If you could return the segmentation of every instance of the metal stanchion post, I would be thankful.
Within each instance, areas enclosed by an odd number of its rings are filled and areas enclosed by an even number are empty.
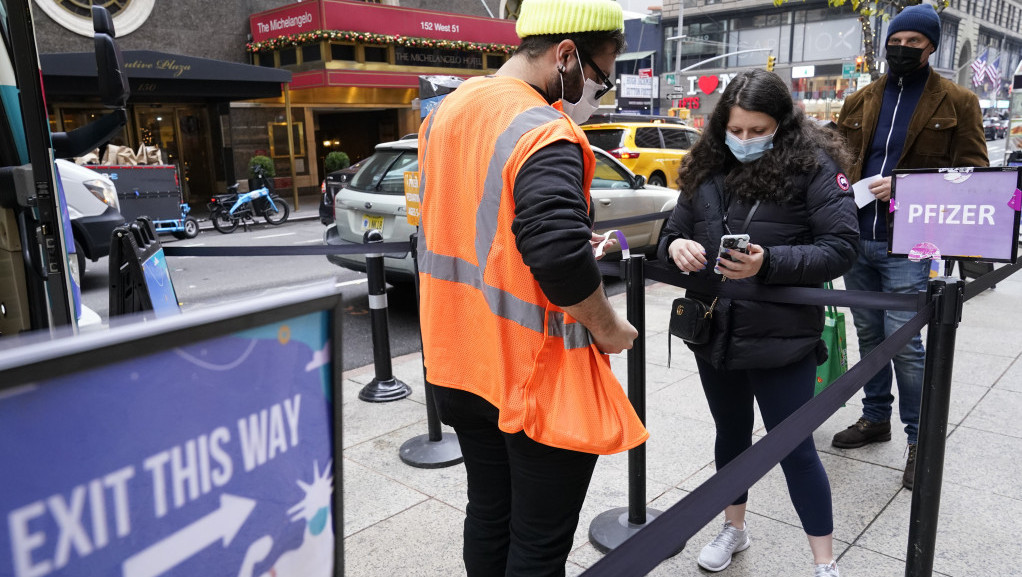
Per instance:
[[[423,365],[423,373],[427,418],[428,434],[413,437],[402,444],[399,451],[400,458],[405,464],[420,468],[441,468],[461,463],[463,459],[456,433],[442,433],[434,395],[434,386],[428,381],[425,365]],[[417,234],[413,234],[410,239],[413,262],[416,302],[419,303],[419,289],[417,247]],[[420,328],[420,344],[421,342],[421,326]]]
[[[646,506],[646,446],[643,444],[630,450],[628,455],[629,485],[629,506],[612,509],[598,515],[591,523],[589,529],[589,540],[595,548],[604,553],[614,549],[663,512]],[[645,399],[646,377],[645,327],[644,256],[631,256],[626,263],[626,287],[627,291],[626,310],[627,319],[638,331],[638,337],[627,354],[629,400],[641,421],[645,424]],[[684,548],[683,542],[675,554]]]
[[[366,261],[368,281],[368,290],[374,354],[375,378],[360,391],[359,399],[369,402],[385,402],[397,400],[407,397],[411,392],[410,387],[393,376],[392,371],[389,337],[387,302],[383,258],[383,253],[366,254]],[[364,232],[364,243],[383,243],[383,238],[380,231],[374,229]]]
[[[934,315],[928,327],[924,381],[919,428],[918,447],[911,507],[906,570],[905,577],[927,577],[932,575],[942,482],[956,332],[961,319],[964,300],[964,281],[943,276],[929,281],[927,298],[936,304]]]

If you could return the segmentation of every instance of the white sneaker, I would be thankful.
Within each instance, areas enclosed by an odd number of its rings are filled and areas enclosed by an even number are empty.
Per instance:
[[[840,577],[838,569],[835,560],[828,564],[816,564],[815,566],[814,577]]]
[[[730,521],[726,521],[722,530],[713,541],[702,549],[698,558],[698,565],[707,570],[715,572],[723,570],[731,563],[733,554],[745,550],[752,544],[747,529],[747,523],[743,530],[736,529]]]

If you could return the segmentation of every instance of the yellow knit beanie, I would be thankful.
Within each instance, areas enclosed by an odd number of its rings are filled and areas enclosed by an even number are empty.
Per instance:
[[[624,28],[623,12],[621,6],[613,0],[523,0],[516,25],[517,35],[521,38],[535,35],[580,33],[582,32],[620,30]]]

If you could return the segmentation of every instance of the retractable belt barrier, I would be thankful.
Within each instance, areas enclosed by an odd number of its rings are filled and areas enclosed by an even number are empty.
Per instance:
[[[292,246],[246,246],[224,247],[206,247],[164,246],[164,252],[166,256],[189,256],[212,257],[237,256],[289,256],[351,254],[407,253],[412,249],[409,242],[398,242],[342,245]]]

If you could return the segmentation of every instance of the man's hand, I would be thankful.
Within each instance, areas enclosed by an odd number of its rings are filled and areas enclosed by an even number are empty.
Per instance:
[[[562,307],[564,311],[588,329],[598,349],[604,353],[615,354],[623,350],[632,348],[634,340],[639,335],[636,329],[612,308],[604,292],[604,288],[602,284],[584,300],[574,305]]]
[[[730,279],[739,279],[751,277],[758,273],[763,264],[764,252],[763,248],[759,245],[748,243],[749,254],[745,254],[735,250],[725,249],[726,253],[734,260],[729,260],[722,258],[717,259],[716,267],[720,271],[722,275]]]
[[[638,335],[637,330],[626,320],[615,314],[613,325],[600,331],[590,328],[590,332],[596,345],[600,351],[610,354],[615,354],[627,349],[631,349],[635,339]]]
[[[590,244],[594,252],[595,257],[598,261],[605,255],[607,249],[616,246],[618,242],[616,237],[612,236],[608,238],[606,235],[600,235],[594,232],[591,235]],[[603,251],[598,251],[599,245],[606,240]],[[611,234],[609,232],[605,234]]]
[[[880,201],[889,201],[891,194],[891,185],[892,177],[883,177],[869,184],[869,189],[876,199]]]
[[[671,259],[682,272],[692,272],[703,270],[706,266],[707,262],[704,249],[700,243],[691,240],[679,238],[673,241],[669,246],[668,252]]]

